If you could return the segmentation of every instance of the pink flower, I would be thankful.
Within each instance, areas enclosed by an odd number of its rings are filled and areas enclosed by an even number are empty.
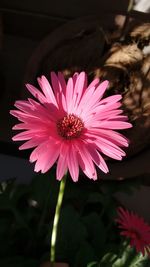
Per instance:
[[[121,235],[125,236],[130,239],[130,244],[131,246],[136,248],[137,253],[140,252],[143,254],[144,257],[146,251],[149,255],[150,253],[150,225],[147,224],[144,220],[144,219],[133,213],[120,207],[118,209],[118,219],[116,220],[118,223],[120,228],[122,229],[121,234]]]
[[[102,97],[108,85],[108,81],[105,81],[100,84],[97,78],[87,87],[87,75],[83,72],[79,74],[75,73],[73,77],[68,80],[67,85],[62,74],[59,72],[57,77],[55,73],[51,73],[51,77],[52,87],[49,83],[45,76],[37,79],[41,90],[40,90],[29,84],[26,85],[31,94],[38,100],[36,101],[30,98],[26,101],[16,101],[14,106],[20,110],[12,110],[10,113],[18,118],[21,123],[14,126],[13,129],[24,131],[12,137],[14,141],[27,141],[19,149],[27,149],[35,147],[30,157],[30,162],[36,162],[35,167],[36,172],[40,171],[44,173],[48,171],[57,160],[57,170],[56,176],[59,181],[68,169],[74,182],[78,180],[79,172],[79,166],[89,178],[96,180],[97,176],[95,165],[97,165],[103,172],[108,173],[108,168],[101,154],[104,154],[114,159],[121,160],[125,153],[120,147],[128,147],[128,140],[120,134],[114,131],[114,129],[123,129],[130,128],[132,125],[126,121],[127,117],[123,115],[120,106],[121,95],[116,95],[108,97],[102,100]]]

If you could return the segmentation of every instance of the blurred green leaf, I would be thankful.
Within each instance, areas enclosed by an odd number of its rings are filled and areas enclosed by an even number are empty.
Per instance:
[[[89,263],[87,266],[88,267],[98,267],[98,263],[94,261],[94,262]],[[100,266],[100,265],[99,264],[99,266]]]
[[[87,203],[99,203],[104,204],[106,199],[106,197],[101,193],[97,192],[94,192],[90,193],[88,198]]]
[[[94,250],[91,245],[91,244],[86,241],[84,241],[78,249],[78,250],[75,261],[73,267],[79,266],[77,267],[83,267],[88,266],[86,265],[90,262],[96,261],[96,263],[98,259],[95,254]]]
[[[115,181],[117,180],[107,181],[103,182],[102,187],[105,193],[106,194],[110,196],[118,192],[122,192],[130,195],[135,191],[133,190],[139,189],[141,185],[141,181],[139,179],[135,180],[137,179],[123,179],[125,180]]]
[[[147,255],[144,256],[140,253],[136,254],[133,258],[133,260],[132,258],[129,266],[130,267],[141,267],[148,266],[149,263],[150,265],[150,260]]]
[[[45,204],[46,201],[49,200],[49,207],[55,207],[56,203],[59,186],[60,183],[57,181],[56,180],[52,172],[51,172],[47,174],[39,175],[35,176],[31,183],[30,188],[31,186],[31,199],[37,202],[38,206],[42,209]]]
[[[97,256],[100,256],[100,252],[102,252],[105,245],[106,239],[106,231],[103,223],[101,219],[100,215],[94,212],[95,213],[91,213],[83,218],[83,221],[87,229],[88,237],[94,249]]]
[[[80,245],[85,239],[87,235],[86,230],[84,226],[81,222],[80,217],[76,210],[70,205],[66,205],[62,210],[59,225],[58,232],[58,236],[56,250],[56,256],[57,256],[63,259],[67,258],[71,262],[73,262],[76,254]]]
[[[117,255],[111,252],[107,253],[102,257],[102,258],[100,262],[100,266],[105,267],[112,267],[113,266],[113,262],[117,259]]]

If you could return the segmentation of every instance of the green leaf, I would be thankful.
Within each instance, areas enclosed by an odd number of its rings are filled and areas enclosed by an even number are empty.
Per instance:
[[[89,263],[87,266],[88,267],[98,267],[98,263],[94,261],[94,262]],[[100,265],[99,264],[99,266],[100,266]]]
[[[113,267],[128,267],[130,266],[130,262],[133,257],[134,257],[134,253],[135,253],[133,248],[132,248],[125,242],[120,248],[120,255],[116,260],[112,266]]]
[[[143,256],[142,253],[136,253],[136,254],[134,253],[133,257],[130,258],[130,263],[128,260],[128,263],[127,262],[126,267],[127,265],[128,264],[129,267],[143,267],[147,265],[148,262],[150,265],[150,258],[149,260],[148,255]]]
[[[113,262],[117,259],[117,255],[114,253],[110,252],[106,254],[102,257],[102,258],[100,262],[100,266],[105,267],[112,267]]]

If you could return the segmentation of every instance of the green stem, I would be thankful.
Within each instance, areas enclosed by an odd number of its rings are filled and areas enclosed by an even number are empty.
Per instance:
[[[58,196],[56,208],[55,213],[53,224],[51,240],[51,244],[50,257],[50,262],[53,263],[55,262],[55,256],[56,244],[57,234],[58,226],[60,215],[61,208],[63,199],[64,193],[66,182],[67,175],[66,173],[61,181],[58,195]]]

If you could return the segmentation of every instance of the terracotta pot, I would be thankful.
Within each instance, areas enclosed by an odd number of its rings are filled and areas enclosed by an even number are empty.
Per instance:
[[[40,267],[68,267],[70,266],[66,263],[54,263],[53,265],[49,262],[45,262],[41,264]]]

